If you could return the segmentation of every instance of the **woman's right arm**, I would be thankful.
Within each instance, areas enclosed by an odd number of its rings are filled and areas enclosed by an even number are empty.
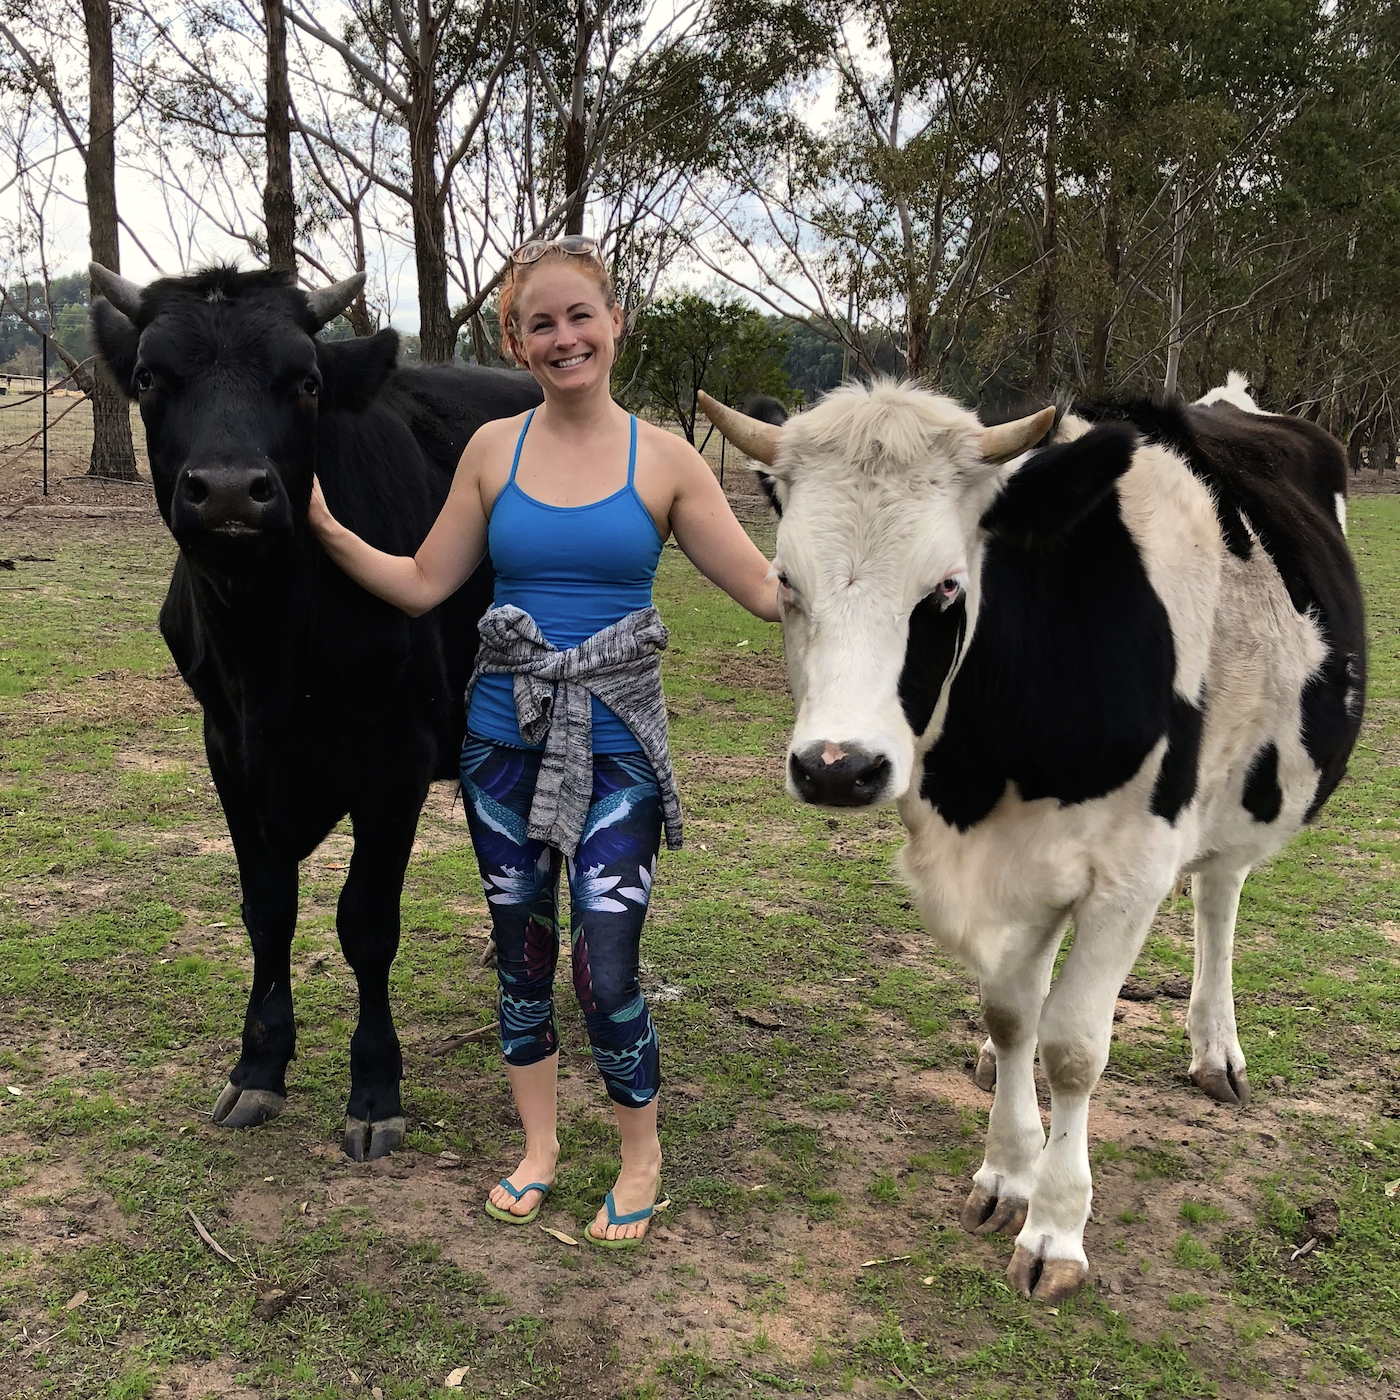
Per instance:
[[[456,591],[481,562],[487,548],[487,521],[478,480],[479,456],[475,437],[462,454],[446,503],[415,556],[395,555],[376,549],[331,516],[318,481],[313,481],[308,524],[331,559],[363,588],[415,618],[432,609]]]

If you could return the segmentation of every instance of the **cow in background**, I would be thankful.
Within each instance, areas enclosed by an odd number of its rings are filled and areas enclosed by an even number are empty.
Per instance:
[[[995,1093],[984,1158],[961,1216],[969,1231],[1017,1233],[1008,1279],[1021,1293],[1055,1303],[1088,1275],[1082,1235],[1092,1196],[1087,1137],[1088,1098],[1107,1060],[1116,995],[1179,871],[1193,875],[1195,971],[1188,1021],[1194,1083],[1220,1102],[1246,1102],[1249,1084],[1234,1017],[1230,958],[1244,877],[1314,817],[1342,777],[1362,719],[1365,649],[1361,592],[1334,505],[1346,475],[1341,445],[1314,425],[1226,401],[1204,405],[1140,402],[1054,420],[1054,410],[989,429],[950,399],[908,385],[845,386],[779,428],[706,401],[705,409],[730,440],[761,463],[780,513],[776,556],[789,674],[798,713],[788,755],[788,789],[798,800],[839,807],[897,801],[908,839],[899,862],[931,934],[977,973],[995,1061]],[[1033,1072],[1037,1047],[1052,1099],[1049,1141],[1041,1128]],[[1052,987],[1055,954],[1072,922],[1075,941]]]
[[[431,780],[456,776],[465,721],[463,695],[493,579],[487,564],[438,609],[413,619],[368,594],[329,561],[304,525],[314,473],[336,518],[381,550],[412,555],[436,519],[465,443],[482,422],[531,408],[542,398],[532,378],[490,368],[396,370],[398,336],[389,329],[364,339],[327,343],[315,335],[358,294],[364,275],[308,295],[282,273],[216,268],[140,287],[94,264],[93,330],[105,367],[141,407],[157,504],[180,549],[159,624],[177,666],[203,708],[206,753],[239,863],[243,917],[254,952],[253,981],[239,1056],[213,1110],[214,1121],[230,1128],[254,1127],[285,1108],[287,1066],[296,1050],[289,956],[298,910],[298,865],[348,813],[355,845],[337,908],[337,933],[360,990],[343,1148],[355,1160],[382,1157],[402,1141],[401,1053],[390,1010],[388,978],[400,937],[400,897],[420,810]]]

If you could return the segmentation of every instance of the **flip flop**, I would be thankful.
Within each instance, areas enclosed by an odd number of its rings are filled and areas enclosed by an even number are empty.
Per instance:
[[[584,1229],[583,1234],[593,1244],[604,1249],[619,1250],[635,1248],[645,1243],[649,1235],[649,1230],[641,1236],[610,1239],[596,1236],[591,1229],[591,1223]],[[605,1196],[605,1204],[609,1225],[623,1225],[650,1219],[653,1215],[656,1208],[655,1204],[634,1212],[622,1215],[616,1213],[612,1190]]]
[[[517,1189],[504,1177],[499,1183],[517,1202],[530,1192],[537,1191],[541,1193],[540,1199],[530,1211],[522,1215],[500,1208],[488,1199],[485,1203],[486,1213],[493,1218],[514,1225],[527,1225],[538,1217],[544,1200],[551,1188],[549,1184],[536,1182]]]

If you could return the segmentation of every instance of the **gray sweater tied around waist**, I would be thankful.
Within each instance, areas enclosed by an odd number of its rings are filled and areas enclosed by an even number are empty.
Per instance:
[[[592,792],[591,697],[596,695],[632,732],[656,774],[661,794],[667,847],[678,850],[683,842],[679,799],[670,760],[659,654],[668,644],[669,634],[654,606],[635,611],[568,650],[559,651],[545,639],[531,615],[512,604],[490,608],[479,623],[481,645],[467,689],[467,701],[482,674],[511,674],[520,733],[528,745],[545,744],[529,817],[528,837],[551,844],[573,858],[584,826]]]

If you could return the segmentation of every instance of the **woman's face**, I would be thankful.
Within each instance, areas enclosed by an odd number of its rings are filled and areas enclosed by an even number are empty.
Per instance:
[[[546,391],[573,396],[595,389],[600,380],[606,385],[614,361],[616,341],[623,325],[620,307],[607,308],[603,292],[588,271],[569,265],[569,260],[553,259],[531,271],[517,302],[520,349],[524,352],[528,369]]]

